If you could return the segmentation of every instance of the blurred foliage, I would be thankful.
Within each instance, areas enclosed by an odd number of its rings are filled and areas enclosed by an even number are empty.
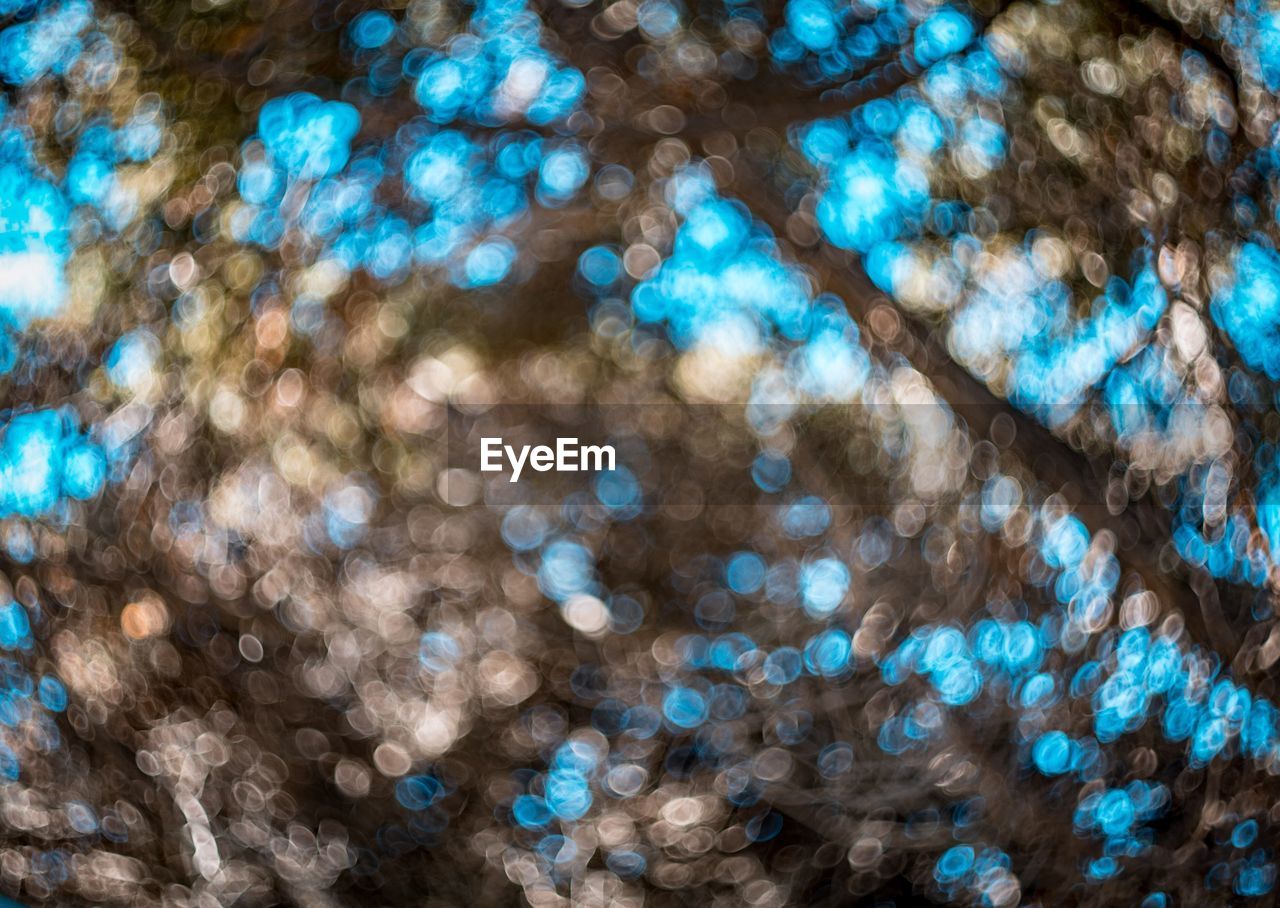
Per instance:
[[[926,0],[504,0],[395,2],[0,0],[0,656],[0,891],[24,904],[166,906],[1069,904],[1202,905],[1274,900],[1280,626],[1273,607],[1280,526],[1280,254],[1276,253],[1280,13],[1263,3],[933,2]],[[620,463],[608,473],[490,477],[456,455],[458,431],[540,443],[561,434],[616,444]]]

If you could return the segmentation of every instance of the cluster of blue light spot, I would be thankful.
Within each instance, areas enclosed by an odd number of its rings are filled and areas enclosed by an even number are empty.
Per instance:
[[[66,270],[76,243],[90,242],[126,227],[136,216],[136,201],[117,179],[119,166],[146,161],[159,150],[164,126],[158,103],[140,101],[132,116],[116,129],[104,115],[85,116],[77,106],[59,118],[58,139],[71,155],[61,181],[39,164],[40,154],[20,112],[0,109],[0,373],[19,383],[35,382],[40,357],[20,353],[23,335],[38,321],[60,316],[70,296]],[[11,483],[0,492],[0,514],[30,517],[51,515],[66,498],[88,499],[98,494],[105,479],[104,447],[81,438],[72,418],[51,412],[13,416],[6,430],[2,467]],[[32,554],[30,533],[21,527],[10,529],[5,547],[26,561]]]
[[[8,332],[25,330],[32,321],[57,315],[64,306],[68,293],[65,269],[71,250],[68,233],[70,206],[63,192],[51,182],[37,175],[29,143],[20,128],[5,124],[0,127],[0,322]],[[5,357],[5,373],[14,365],[11,354]]]
[[[432,122],[444,124],[460,119],[494,125],[520,118],[541,126],[564,118],[577,106],[585,91],[585,79],[577,69],[562,65],[540,45],[542,34],[540,18],[521,0],[485,0],[477,5],[468,32],[452,37],[446,48],[430,53],[413,67],[418,69],[414,96]]]
[[[1160,816],[1170,804],[1169,792],[1163,784],[1135,780],[1123,788],[1112,788],[1091,793],[1081,800],[1074,814],[1074,826],[1079,833],[1093,835],[1104,840],[1103,855],[1089,861],[1084,869],[1086,878],[1092,881],[1102,881],[1116,876],[1122,872],[1121,858],[1143,855],[1150,849],[1154,839],[1151,829],[1143,825]]]
[[[139,163],[150,159],[158,152],[163,138],[163,123],[158,107],[149,107],[140,111],[117,130],[102,121],[93,121],[84,126],[78,138],[75,151],[68,164],[64,184],[68,199],[72,204],[92,207],[99,214],[99,223],[108,230],[120,231],[136,218],[138,205],[135,197],[119,179],[118,168],[122,163]]]
[[[1165,740],[1186,743],[1188,761],[1194,768],[1237,753],[1267,767],[1280,758],[1279,710],[1222,675],[1222,664],[1214,655],[1143,628],[1099,633],[1098,602],[1107,609],[1119,572],[1088,592],[1089,606],[1076,613],[1085,621],[1071,621],[1071,607],[1079,607],[1081,567],[1096,560],[1087,530],[1073,517],[1041,516],[1041,530],[1030,539],[1050,573],[1039,580],[1067,607],[1038,623],[979,620],[967,634],[948,626],[918,628],[880,664],[882,675],[889,684],[902,683],[912,672],[928,678],[935,694],[931,699],[915,701],[883,724],[880,747],[895,754],[923,745],[942,728],[939,708],[969,704],[982,687],[1002,694],[1021,718],[1019,727],[1029,746],[1029,764],[1049,778],[1074,773],[1082,783],[1105,777],[1111,767],[1104,748],[1158,715]],[[1077,813],[1077,829],[1104,838],[1104,852],[1083,867],[1087,879],[1104,881],[1121,873],[1123,858],[1144,853],[1154,839],[1147,823],[1167,807],[1171,797],[1162,785],[1140,781],[1087,796]],[[1222,870],[1238,894],[1261,895],[1272,889],[1275,871],[1261,851]],[[1077,738],[1044,725],[1064,696],[1072,701],[1089,700],[1094,734]],[[982,521],[993,531],[1003,525],[1016,496],[1008,494],[1007,481],[997,477],[988,483]],[[1078,653],[1089,638],[1097,637],[1097,656],[1079,666],[1068,683],[1061,669],[1043,665],[1060,653]],[[948,879],[962,872],[967,846],[959,846],[941,873]],[[1231,837],[1236,848],[1248,848],[1257,828],[1241,823]]]
[[[1047,625],[1037,626],[1025,621],[1011,623],[987,619],[977,623],[967,636],[959,629],[947,626],[921,628],[914,632],[893,652],[883,659],[880,666],[883,679],[890,685],[901,684],[911,673],[927,677],[940,703],[953,707],[970,703],[982,692],[984,684],[996,679],[1015,682],[1035,671],[1040,665],[1044,655]],[[882,743],[905,742],[899,734],[906,720],[894,716],[885,723],[889,730],[882,735]]]
[[[1163,344],[1151,343],[1130,359],[1112,371],[1105,381],[1103,397],[1117,437],[1125,444],[1131,444],[1143,437],[1151,438],[1176,439],[1180,425],[1195,424],[1206,414],[1203,402],[1185,393],[1182,379],[1175,371],[1170,361],[1170,351]]]
[[[585,816],[594,802],[593,781],[599,774],[600,757],[594,748],[579,741],[569,741],[560,745],[553,755],[547,772],[533,775],[529,780],[529,792],[516,797],[511,807],[513,820],[523,828],[541,830],[559,822],[571,824]]]
[[[847,154],[833,164],[830,189],[823,194],[817,210],[819,222],[827,236],[837,245],[871,254],[881,244],[899,236],[922,218],[927,210],[930,198],[928,180],[924,171],[916,162],[901,159],[887,142],[877,137],[861,141]],[[884,257],[885,251],[879,250],[876,261]]]
[[[147,108],[115,131],[101,120],[82,125],[60,187],[38,166],[28,133],[17,115],[9,115],[0,125],[0,326],[8,333],[24,332],[33,321],[58,316],[67,301],[68,289],[65,270],[72,251],[71,226],[88,209],[100,216],[86,222],[99,229],[120,230],[136,215],[136,201],[118,182],[116,169],[120,163],[144,161],[158,150],[162,123],[158,110]],[[12,352],[0,357],[0,373],[13,367]],[[5,338],[6,350],[13,343]]]
[[[870,358],[859,342],[859,333],[841,302],[827,295],[814,299],[800,270],[780,260],[773,236],[740,205],[719,196],[707,171],[694,165],[676,176],[667,187],[670,203],[683,218],[671,254],[651,276],[637,284],[630,295],[633,314],[639,323],[663,323],[673,343],[683,349],[706,343],[733,357],[756,354],[772,345],[787,352],[788,391],[760,382],[753,388],[749,411],[761,430],[786,413],[794,392],[822,401],[847,401],[855,398],[871,372]],[[788,517],[795,535],[814,535],[808,528],[819,515],[803,510]],[[599,268],[600,253],[591,249],[580,268]],[[816,533],[825,529],[825,522],[819,520]]]
[[[1082,663],[1066,688],[1073,700],[1088,698],[1092,706],[1094,737],[1074,738],[1058,729],[1035,733],[1030,749],[1031,764],[1045,776],[1057,777],[1074,772],[1082,783],[1104,776],[1109,765],[1100,748],[1141,727],[1152,715],[1161,714],[1161,730],[1169,742],[1186,741],[1190,765],[1203,766],[1234,751],[1267,767],[1280,757],[1279,711],[1267,700],[1219,675],[1218,661],[1194,647],[1185,652],[1171,637],[1153,637],[1144,627],[1118,634],[1111,632],[1101,638],[1101,660]],[[1039,633],[1027,622],[1008,624],[986,620],[977,623],[966,639],[955,627],[919,628],[880,665],[887,683],[898,684],[912,671],[929,677],[937,693],[936,702],[951,707],[969,703],[980,686],[979,666],[1003,666],[1006,682],[992,687],[1018,691],[1009,703],[1024,716],[1024,727],[1034,728],[1057,699],[1043,699],[1058,685],[1046,671],[1027,676],[1019,688],[1016,674],[1036,667],[1042,658]],[[1076,827],[1083,832],[1094,832],[1107,840],[1103,856],[1091,862],[1085,871],[1091,879],[1106,879],[1120,872],[1119,858],[1143,853],[1152,843],[1151,830],[1138,828],[1167,807],[1170,793],[1161,785],[1134,781],[1128,787],[1089,795],[1076,812]],[[938,730],[941,720],[935,705],[921,700],[885,722],[880,735],[881,748],[895,754],[922,745]],[[1232,838],[1237,847],[1248,847],[1256,833],[1256,826],[1241,825]],[[1156,697],[1165,699],[1162,713],[1157,709]],[[1041,692],[1027,695],[1033,684]]]
[[[1235,491],[1238,484],[1221,462],[1196,465],[1180,479],[1181,497],[1174,515],[1172,541],[1180,556],[1190,564],[1205,568],[1212,576],[1258,588],[1265,586],[1272,566],[1275,562],[1276,543],[1280,540],[1280,527],[1277,523],[1277,472],[1270,446],[1260,446],[1256,459],[1261,482],[1256,492],[1256,519],[1237,507],[1227,507],[1228,496]],[[1266,546],[1258,544],[1254,521],[1265,535]]]
[[[103,40],[100,35],[90,36],[87,42],[80,37],[93,21],[93,9],[86,0],[68,0],[58,4],[44,2],[25,4],[17,10],[3,9],[0,14],[23,11],[31,17],[0,30],[0,79],[12,85],[26,86],[48,74],[62,75],[78,60],[86,48],[86,44]]]
[[[314,180],[336,173],[345,166],[350,155],[350,144],[360,127],[360,118],[354,107],[342,102],[327,102],[309,93],[301,92],[270,100],[262,108],[259,117],[259,133],[269,156],[291,179]]]
[[[1071,291],[1062,280],[1045,278],[1037,269],[1031,249],[1037,233],[1028,234],[1022,251],[1002,251],[997,267],[974,273],[973,266],[986,245],[972,230],[976,213],[963,201],[934,198],[929,184],[945,150],[956,168],[970,177],[985,176],[1004,161],[1008,145],[1004,129],[979,102],[1002,97],[1007,80],[993,55],[981,45],[967,55],[941,59],[926,72],[919,88],[902,89],[893,99],[878,99],[857,109],[847,121],[822,120],[809,125],[796,137],[800,149],[827,174],[817,211],[819,224],[832,243],[862,253],[868,274],[880,288],[900,296],[928,268],[933,303],[954,309],[949,328],[949,343],[958,360],[985,381],[1006,370],[1009,399],[1054,426],[1077,411],[1090,391],[1151,331],[1168,301],[1147,254],[1136,270],[1132,285],[1114,277],[1086,320],[1075,317]],[[966,48],[973,33],[960,30],[965,40],[946,45],[952,54]],[[934,259],[926,250],[935,243],[945,252]]]
[[[1256,242],[1242,244],[1234,256],[1234,270],[1231,280],[1214,295],[1210,310],[1215,321],[1229,337],[1244,361],[1253,368],[1264,373],[1271,379],[1280,379],[1280,256],[1273,249]]]
[[[1275,886],[1277,875],[1276,864],[1270,860],[1270,852],[1260,849],[1251,854],[1248,858],[1234,862],[1234,868],[1228,867],[1228,874],[1234,869],[1233,889],[1239,895],[1251,898],[1261,897],[1271,892]]]
[[[705,339],[747,355],[761,348],[764,330],[774,327],[795,338],[803,333],[810,302],[800,278],[778,260],[773,238],[739,205],[716,196],[708,178],[694,169],[673,182],[670,193],[677,211],[686,218],[676,237],[673,252],[652,278],[637,285],[632,294],[632,304],[638,318],[645,322],[665,322],[676,344],[687,348]]]
[[[239,240],[274,248],[292,230],[315,259],[333,262],[349,272],[361,269],[380,281],[399,284],[416,269],[442,270],[456,287],[486,287],[513,277],[517,247],[504,233],[530,210],[532,200],[551,209],[568,203],[589,179],[589,168],[584,148],[566,137],[547,138],[516,126],[518,120],[539,126],[561,122],[579,106],[586,84],[578,70],[561,65],[542,45],[540,19],[519,0],[487,0],[476,5],[468,29],[439,46],[409,46],[392,16],[379,10],[359,14],[346,29],[356,62],[369,75],[349,81],[341,101],[325,101],[303,92],[269,100],[260,113],[258,134],[243,145],[239,187],[244,204],[232,214],[232,234]],[[374,105],[407,83],[424,114],[405,122],[392,139],[352,146],[362,126],[358,106]],[[313,312],[320,303],[304,296],[294,303],[294,323],[305,335],[324,323]],[[412,203],[392,211],[385,203],[395,193]]]
[[[16,781],[21,777],[21,761],[19,755],[24,752],[49,753],[61,747],[61,737],[55,717],[68,707],[68,693],[62,682],[51,673],[36,677],[20,662],[8,655],[0,655],[0,784]],[[29,653],[34,648],[34,634],[30,615],[22,604],[12,600],[0,606],[0,652],[13,655]]]
[[[1064,650],[1077,653],[1086,643],[1090,635],[1101,629],[1110,613],[1112,597],[1120,580],[1120,565],[1114,554],[1105,550],[1094,550],[1091,536],[1079,518],[1070,514],[1051,513],[1031,506],[1035,530],[1031,541],[1044,569],[1031,578],[1050,592],[1066,610],[1060,642]],[[1006,526],[1013,513],[1023,506],[1016,481],[997,474],[984,483],[980,511],[982,526],[990,532],[996,533]]]
[[[0,516],[42,517],[52,514],[66,498],[83,500],[92,498],[100,492],[106,479],[107,463],[102,448],[79,431],[74,416],[64,412],[44,410],[14,416],[4,425],[0,437]]]
[[[1066,319],[1061,335],[1045,330],[1010,352],[1013,360],[1011,401],[1036,414],[1047,424],[1058,425],[1078,411],[1088,391],[1097,386],[1154,326],[1167,307],[1167,296],[1149,262],[1139,270],[1131,287],[1122,279],[1114,277],[1109,281],[1104,296],[1095,301],[1092,318],[1085,320]],[[977,301],[976,317],[994,315],[995,309],[982,305],[990,299]],[[1128,407],[1143,403],[1142,399],[1121,397],[1118,402]],[[1108,392],[1114,391],[1115,385],[1108,385]]]
[[[967,54],[951,57],[930,67],[919,88],[904,88],[891,97],[863,104],[844,119],[815,121],[796,133],[797,146],[826,176],[816,215],[825,235],[836,245],[864,254],[869,275],[885,290],[893,290],[910,258],[910,250],[898,241],[919,235],[928,225],[947,235],[968,223],[968,206],[952,202],[933,202],[929,179],[945,150],[957,166],[976,175],[992,170],[1004,157],[1006,141],[1003,126],[989,119],[981,102],[1001,96],[1006,80],[994,56],[982,45]],[[961,231],[956,242],[968,239]]]
[[[349,142],[358,129],[359,117],[353,106],[306,97],[282,108],[291,115],[269,117],[265,107],[260,122],[261,150],[252,142],[245,146],[246,162],[240,173],[241,198],[249,203],[236,212],[231,226],[239,238],[274,247],[288,229],[295,229],[315,247],[317,256],[337,263],[350,272],[361,268],[377,279],[393,283],[406,279],[414,266],[445,270],[449,280],[461,287],[486,287],[509,277],[516,259],[516,246],[501,233],[529,211],[531,193],[545,207],[558,207],[571,199],[586,182],[589,168],[582,148],[569,140],[546,140],[528,131],[504,131],[485,143],[474,140],[465,132],[416,122],[406,126],[390,149],[364,148],[351,158]],[[376,200],[391,173],[401,172],[402,190],[419,207],[393,214]],[[282,215],[278,205],[295,192],[301,203],[295,216]],[[386,158],[389,152],[400,169],[387,167]],[[268,104],[298,99],[297,94]],[[297,180],[315,181],[300,187]]]
[[[783,645],[771,651],[758,645],[751,637],[740,632],[730,632],[710,637],[699,634],[683,635],[675,645],[684,668],[696,671],[711,670],[733,673],[745,681],[758,669],[760,678],[778,686],[785,686],[805,675],[831,678],[846,677],[853,667],[852,643],[849,634],[841,628],[829,628],[807,638],[802,649]],[[718,688],[716,696],[726,692]]]
[[[952,901],[975,899],[980,904],[990,904],[996,889],[1012,879],[1011,860],[1003,850],[995,847],[976,847],[966,844],[960,844],[951,847],[940,855],[933,868],[933,878],[946,897]]]
[[[1223,4],[1219,21],[1213,24],[1221,33],[1223,38],[1235,49],[1246,72],[1259,81],[1270,91],[1280,90],[1280,13],[1262,0],[1237,0],[1232,4]]]
[[[844,5],[823,0],[788,0],[784,12],[784,23],[770,36],[770,52],[776,65],[813,84],[843,82],[867,74],[875,65],[887,62],[900,52],[908,65],[926,66],[967,46],[974,36],[974,26],[968,14],[953,6],[925,7],[889,0]]]
[[[1145,627],[1103,635],[1101,659],[1082,663],[1065,689],[1072,699],[1091,701],[1094,739],[1074,739],[1060,731],[1047,731],[1036,736],[1030,752],[1033,764],[1047,776],[1077,771],[1083,781],[1095,776],[1102,765],[1094,759],[1098,748],[1140,728],[1158,711],[1164,736],[1171,742],[1186,741],[1191,764],[1200,766],[1234,751],[1264,764],[1280,757],[1279,711],[1266,698],[1258,697],[1219,674],[1221,665],[1196,647],[1185,650],[1169,636],[1153,637]],[[1018,692],[1009,701],[1018,711],[1041,713],[1059,699],[1062,683],[1046,672],[1033,673],[1049,651],[1061,649],[1055,621],[1046,619],[1038,627],[1025,622],[1008,624],[984,618],[966,636],[953,627],[920,627],[880,664],[882,675],[889,684],[899,684],[912,673],[927,676],[944,706],[960,706],[974,700],[985,682],[1004,676],[998,688]],[[901,743],[902,719],[895,717],[882,741]],[[1158,710],[1157,698],[1164,698],[1163,712]]]

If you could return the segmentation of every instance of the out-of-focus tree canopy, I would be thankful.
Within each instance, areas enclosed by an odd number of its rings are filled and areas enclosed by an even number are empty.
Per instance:
[[[1260,0],[1106,3],[895,0],[412,0],[384,6],[311,0],[0,0],[0,891],[22,904],[155,906],[784,905],[1210,905],[1273,901],[1280,808],[1280,624],[1274,611],[1280,544],[1279,11]],[[620,462],[606,473],[538,476],[519,486],[470,468],[451,452],[458,430],[536,441],[589,431],[616,444]]]

